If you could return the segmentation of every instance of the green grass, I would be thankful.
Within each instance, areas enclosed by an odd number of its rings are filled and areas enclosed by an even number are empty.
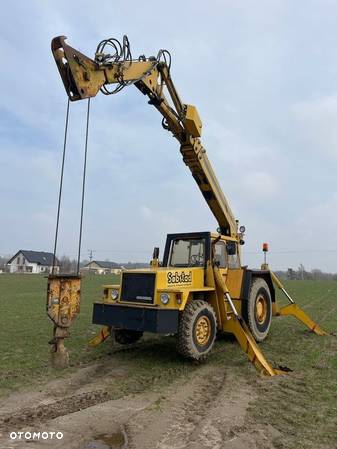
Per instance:
[[[47,280],[41,275],[0,275],[0,360],[1,364],[0,379],[0,393],[15,389],[20,386],[39,382],[44,379],[48,379],[64,374],[52,369],[50,365],[50,347],[48,343],[52,336],[53,325],[46,315],[46,296]],[[101,284],[114,281],[110,277],[92,276],[82,279],[82,290],[81,313],[71,330],[71,338],[67,339],[66,343],[71,355],[71,365],[75,367],[98,358],[108,349],[102,345],[92,352],[87,348],[86,343],[98,328],[91,324],[92,301],[101,296]]]
[[[98,331],[100,327],[91,324],[92,302],[102,296],[102,284],[116,283],[118,277],[110,276],[88,276],[83,278],[82,283],[81,312],[71,329],[71,337],[64,342],[70,353],[70,370],[61,371],[53,369],[50,362],[50,347],[48,343],[52,336],[53,324],[47,317],[45,309],[47,281],[42,275],[0,275],[0,395],[5,395],[22,387],[33,386],[60,376],[66,376],[74,372],[79,367],[94,361],[111,360],[111,345],[109,341],[95,348],[88,348],[87,343]],[[154,335],[146,335],[139,346],[113,354],[113,359],[118,363],[128,365],[128,375],[117,379],[113,378],[110,387],[112,396],[118,397],[123,394],[140,392],[148,388],[154,389],[170,382],[180,375],[194,369],[192,364],[176,356],[174,338],[164,338]]]
[[[264,352],[268,355],[269,359],[291,368],[295,371],[289,375],[276,378],[269,382],[252,379],[252,384],[258,393],[258,400],[253,403],[250,410],[251,417],[265,423],[270,423],[287,437],[275,441],[275,447],[291,449],[337,448],[337,336],[319,337],[309,332],[293,318],[283,317],[274,320],[270,336],[263,345]],[[293,281],[286,284],[289,290],[307,313],[328,331],[337,332],[337,282],[301,281]]]
[[[101,296],[101,284],[114,281],[110,277],[92,276],[83,279],[81,313],[71,331],[71,338],[65,342],[70,351],[72,369],[61,372],[51,369],[48,340],[52,333],[52,324],[45,314],[46,279],[40,276],[0,275],[0,393],[5,394],[19,388],[37,384],[59,376],[67,376],[84,364],[88,364],[100,359],[104,370],[104,361],[114,360],[116,365],[126,370],[128,374],[111,378],[110,388],[112,396],[119,397],[125,394],[141,392],[148,389],[157,391],[177,378],[198,370],[199,365],[184,360],[176,354],[174,338],[149,335],[134,347],[111,355],[111,345],[107,342],[94,349],[88,349],[86,343],[98,328],[91,324],[92,301]],[[205,363],[228,370],[232,377],[248,383],[257,398],[251,402],[248,415],[248,424],[254,427],[254,423],[271,424],[284,435],[273,442],[276,448],[293,449],[336,448],[337,438],[337,337],[319,337],[309,332],[291,316],[273,319],[270,335],[261,347],[270,362],[290,367],[294,372],[289,375],[270,379],[261,378],[232,338],[221,338],[216,342],[215,349]],[[289,281],[286,286],[302,308],[324,328],[330,331],[337,332],[337,282],[299,281]],[[235,388],[240,388],[237,381]]]

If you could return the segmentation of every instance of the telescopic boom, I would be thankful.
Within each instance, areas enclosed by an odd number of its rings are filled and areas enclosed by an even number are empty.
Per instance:
[[[180,149],[185,163],[189,168],[199,188],[218,223],[221,234],[239,238],[237,229],[238,225],[217,179],[200,139],[202,130],[202,123],[195,107],[182,102],[173,83],[170,73],[171,58],[169,52],[160,49],[157,56],[148,58],[143,55],[136,60],[132,59],[128,38],[124,36],[122,44],[115,39],[104,40],[98,45],[94,61],[66,44],[64,35],[52,39],[52,51],[70,101],[76,101],[96,96],[99,91],[107,95],[116,93],[126,86],[133,84],[145,95],[149,97],[149,104],[153,105],[163,116],[162,124],[164,128],[170,131],[180,144]],[[164,91],[168,94],[169,101],[165,96]],[[105,52],[111,50],[112,54]],[[114,84],[114,90],[110,89]]]

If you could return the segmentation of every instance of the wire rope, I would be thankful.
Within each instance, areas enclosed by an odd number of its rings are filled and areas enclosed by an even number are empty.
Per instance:
[[[88,139],[89,129],[90,107],[90,99],[89,97],[87,104],[86,127],[84,157],[83,171],[82,182],[81,207],[80,216],[79,241],[78,245],[77,266],[77,275],[79,275],[80,267],[81,246],[82,242],[83,219],[84,209],[85,192],[86,176],[87,161]]]
[[[68,97],[66,114],[65,129],[64,136],[63,151],[61,169],[59,188],[58,203],[57,214],[55,234],[54,243],[53,257],[52,270],[51,274],[54,275],[55,270],[56,254],[58,238],[59,226],[60,211],[62,195],[63,186],[64,170],[66,152],[67,138],[68,131],[69,115],[69,111],[70,101]]]

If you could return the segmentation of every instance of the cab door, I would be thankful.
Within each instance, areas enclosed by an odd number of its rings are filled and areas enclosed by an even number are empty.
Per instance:
[[[227,286],[229,293],[233,300],[240,300],[241,296],[242,285],[244,269],[241,266],[238,248],[237,242],[233,241],[227,241],[226,247],[227,251],[227,260],[228,264],[227,277]]]
[[[214,251],[214,260],[215,264],[219,267],[220,272],[223,278],[225,283],[227,283],[228,265],[228,256],[227,252],[226,243],[225,242],[220,240],[215,244]]]

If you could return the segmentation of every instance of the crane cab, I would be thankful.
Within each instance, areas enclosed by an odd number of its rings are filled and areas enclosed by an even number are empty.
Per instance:
[[[193,267],[197,266],[206,268],[207,264],[214,262],[223,268],[240,268],[240,257],[237,239],[208,232],[200,232],[198,233],[191,233],[169,234],[167,236],[163,260],[163,266],[168,267]]]
[[[241,266],[238,239],[209,232],[168,234],[164,251],[162,264],[153,259],[149,268],[130,270],[122,270],[120,284],[116,285],[105,285],[102,300],[94,302],[93,317],[93,323],[107,326],[114,330],[115,334],[122,341],[127,334],[127,342],[141,336],[143,332],[147,332],[179,334],[179,326],[185,310],[191,303],[195,304],[200,302],[208,304],[214,314],[215,331],[224,328],[226,319],[223,304],[224,299],[219,297],[214,276],[215,266],[228,287],[229,292],[239,312],[241,312],[244,295],[247,295],[247,280],[252,278],[246,275],[252,272]]]

